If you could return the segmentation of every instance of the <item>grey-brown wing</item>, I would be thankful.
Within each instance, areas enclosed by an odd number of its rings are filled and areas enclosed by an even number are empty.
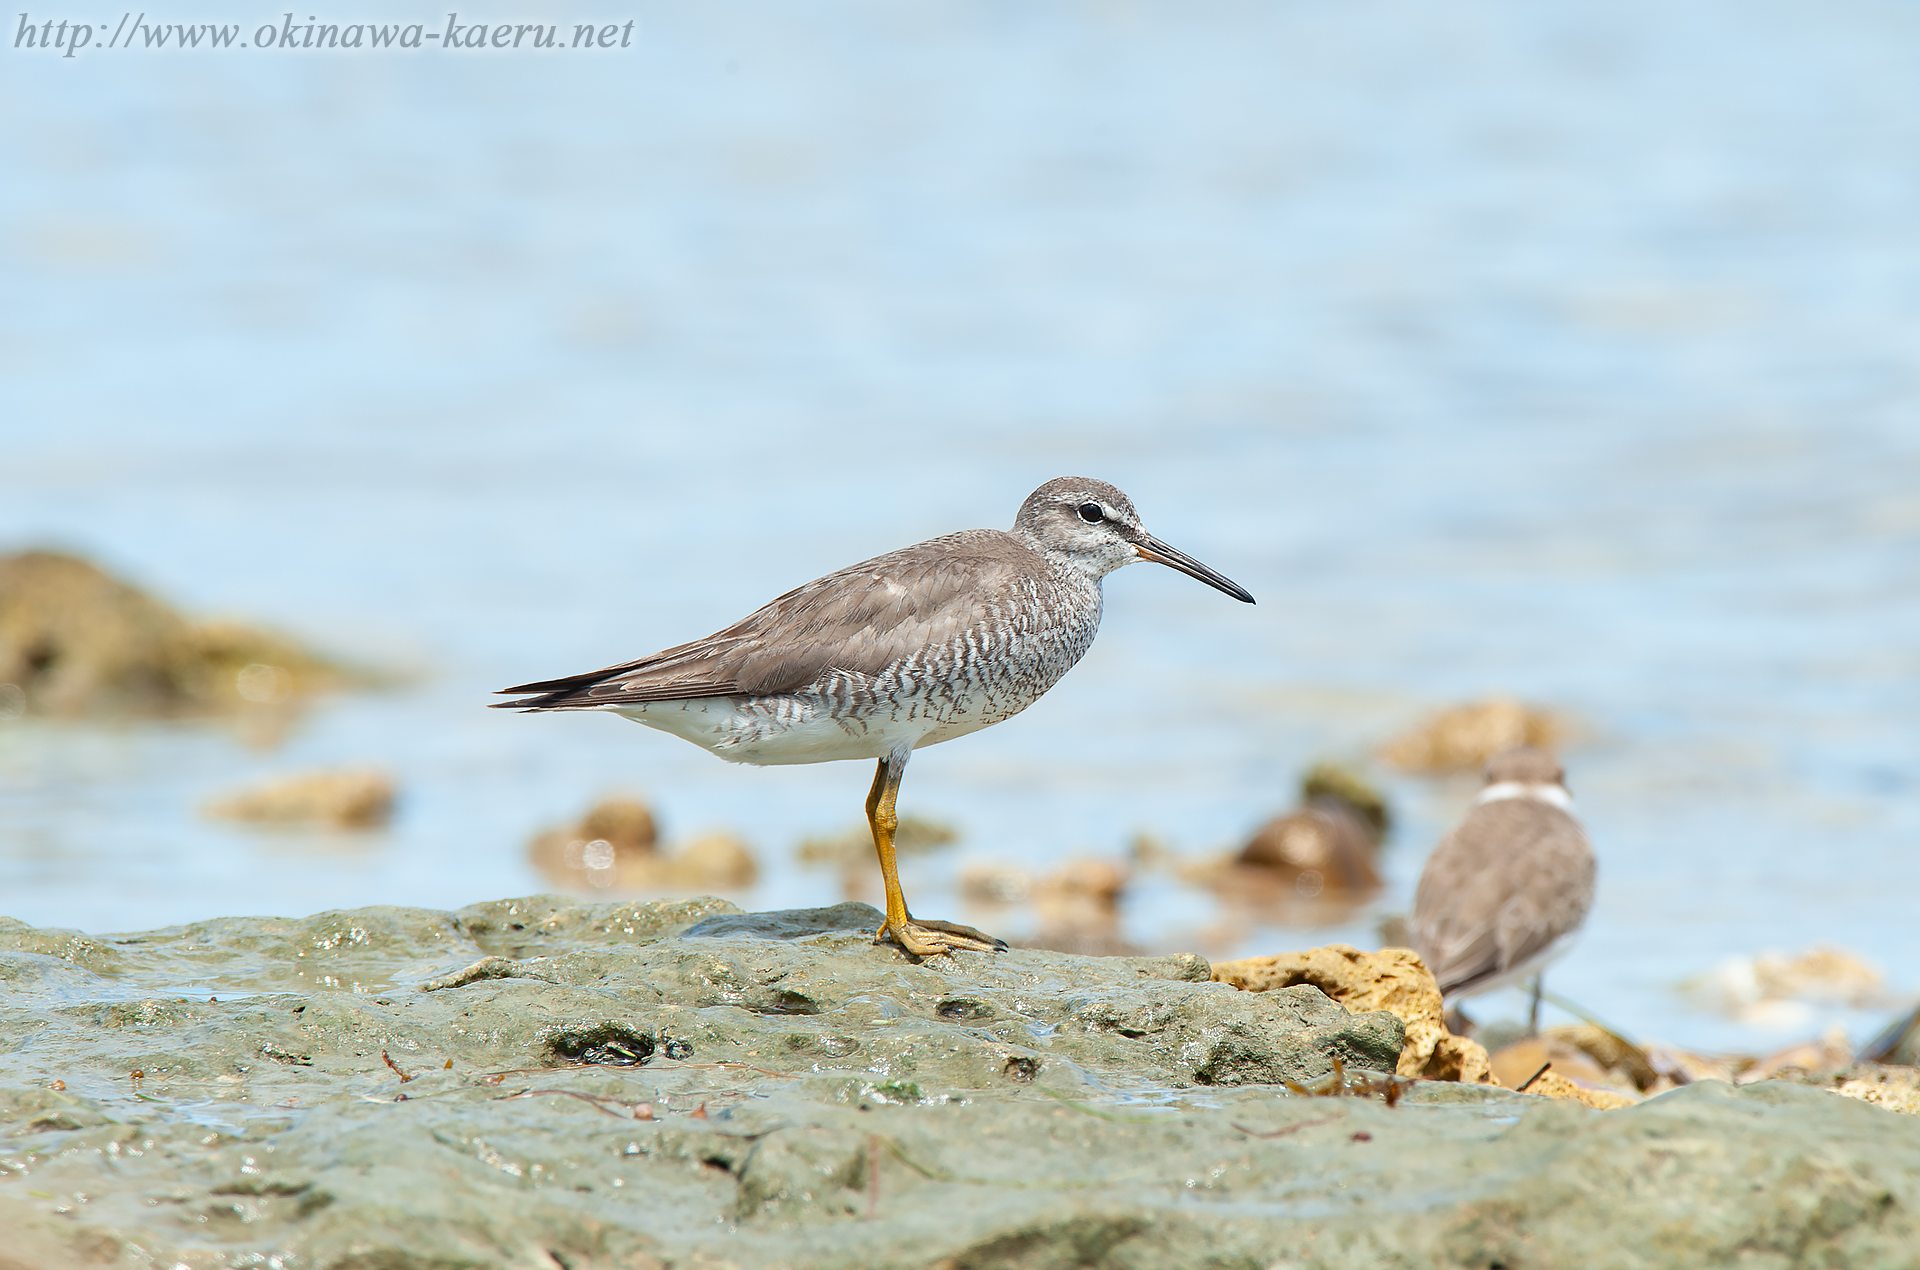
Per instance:
[[[1466,991],[1525,962],[1580,925],[1591,905],[1596,874],[1591,849],[1578,822],[1556,807],[1523,798],[1480,804],[1437,846],[1420,878],[1411,928],[1414,942],[1445,994]]]
[[[831,669],[872,677],[921,648],[948,643],[985,622],[995,597],[1005,597],[1016,576],[1035,567],[1039,557],[1005,532],[978,530],[948,535],[883,555],[814,580],[779,597],[733,625],[703,639],[598,671],[506,689],[509,694],[540,694],[530,699],[497,704],[504,708],[580,708],[736,694],[763,695],[800,690]]]

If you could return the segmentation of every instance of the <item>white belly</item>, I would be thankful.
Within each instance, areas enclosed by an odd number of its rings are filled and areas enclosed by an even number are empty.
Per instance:
[[[608,706],[609,711],[693,743],[727,761],[760,765],[804,764],[847,759],[879,759],[902,747],[919,748],[975,732],[999,719],[985,714],[958,720],[906,708],[851,719],[835,718],[822,703],[795,696],[755,698],[729,696]]]

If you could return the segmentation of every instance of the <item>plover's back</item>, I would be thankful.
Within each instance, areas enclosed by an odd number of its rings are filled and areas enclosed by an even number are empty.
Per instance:
[[[1506,797],[1478,803],[1437,846],[1424,869],[1416,893],[1411,936],[1446,996],[1471,995],[1526,978],[1564,951],[1584,921],[1593,902],[1596,874],[1593,853],[1580,823],[1561,807],[1535,797]]]

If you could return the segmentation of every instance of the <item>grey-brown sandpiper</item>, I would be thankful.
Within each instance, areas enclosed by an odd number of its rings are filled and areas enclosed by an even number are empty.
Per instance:
[[[728,761],[767,765],[868,758],[879,760],[866,807],[885,888],[886,921],[875,934],[918,956],[1004,948],[1005,944],[968,926],[911,917],[898,878],[893,840],[898,789],[911,751],[999,723],[1031,705],[1078,661],[1095,639],[1102,609],[1102,579],[1117,568],[1142,560],[1168,565],[1247,603],[1254,598],[1236,583],[1147,533],[1131,501],[1112,484],[1071,476],[1047,482],[1024,501],[1010,531],[972,530],[948,534],[853,565],[796,588],[714,635],[608,668],[502,690],[523,697],[495,708],[609,711],[680,737]]]
[[[1493,755],[1485,768],[1485,784],[1465,818],[1433,850],[1419,880],[1411,926],[1412,941],[1437,980],[1447,1004],[1533,977],[1530,1031],[1537,1031],[1542,970],[1567,950],[1591,908],[1595,890],[1596,862],[1584,830],[1574,816],[1561,765],[1550,752],[1536,747],[1518,747]]]

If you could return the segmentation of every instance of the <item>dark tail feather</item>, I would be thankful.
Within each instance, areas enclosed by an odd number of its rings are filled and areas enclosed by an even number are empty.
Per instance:
[[[583,708],[604,703],[583,698],[586,690],[612,677],[614,672],[598,671],[557,679],[530,683],[498,691],[499,695],[538,694],[530,697],[524,696],[519,700],[490,703],[488,708],[532,710],[564,708]]]

